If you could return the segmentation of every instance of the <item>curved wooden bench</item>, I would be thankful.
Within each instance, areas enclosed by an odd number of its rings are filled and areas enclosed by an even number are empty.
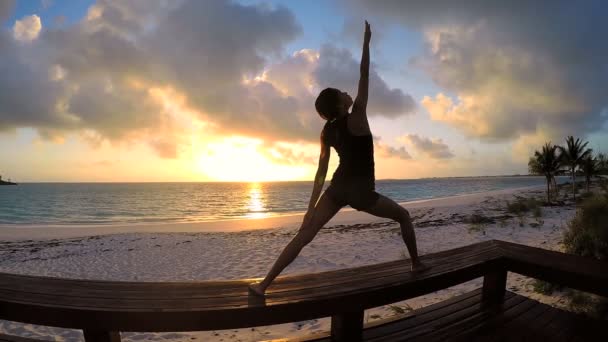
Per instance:
[[[278,277],[268,290],[266,299],[248,294],[247,286],[253,279],[226,281],[158,282],[132,282],[65,279],[0,273],[0,319],[59,327],[83,329],[86,341],[120,341],[119,331],[198,331],[241,328],[299,321],[323,317],[332,317],[331,334],[333,340],[350,341],[360,340],[363,335],[363,310],[423,295],[484,276],[484,284],[480,294],[484,306],[498,305],[504,301],[507,270],[608,297],[608,268],[606,263],[575,256],[499,241],[493,240],[422,256],[422,260],[433,268],[421,274],[411,274],[409,259],[348,269],[311,274]]]

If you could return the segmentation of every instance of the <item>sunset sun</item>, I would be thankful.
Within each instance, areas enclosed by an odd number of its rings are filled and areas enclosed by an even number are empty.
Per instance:
[[[297,165],[293,166],[287,165],[279,165],[271,161],[268,156],[273,155],[276,151],[263,147],[263,141],[259,139],[255,139],[242,137],[229,137],[216,142],[207,143],[205,151],[201,151],[197,163],[197,167],[198,171],[214,181],[250,182],[282,181],[302,178],[308,171],[309,167]]]

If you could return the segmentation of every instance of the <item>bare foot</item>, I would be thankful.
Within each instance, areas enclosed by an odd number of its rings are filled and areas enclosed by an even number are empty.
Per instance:
[[[413,262],[411,266],[411,271],[415,273],[418,273],[423,272],[429,269],[431,267],[419,261],[416,262]]]
[[[253,293],[255,295],[263,297],[265,296],[265,289],[263,288],[262,287],[260,282],[256,282],[256,283],[249,284],[248,287],[249,291]]]

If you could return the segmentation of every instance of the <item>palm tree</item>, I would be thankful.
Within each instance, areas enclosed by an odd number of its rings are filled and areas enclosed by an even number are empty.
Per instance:
[[[582,170],[584,173],[586,181],[586,188],[588,192],[589,190],[591,178],[597,174],[599,170],[598,167],[598,163],[596,159],[591,156],[586,157],[588,158],[583,159],[581,166]]]
[[[574,140],[573,136],[568,136],[566,140],[566,147],[558,146],[562,156],[564,164],[568,166],[571,173],[572,181],[573,196],[574,200],[576,199],[575,194],[576,189],[575,186],[575,172],[577,167],[581,164],[582,160],[588,157],[592,153],[592,149],[586,148],[588,142],[581,143],[583,142],[578,138]]]
[[[608,172],[608,158],[605,154],[601,153],[600,152],[597,156],[596,161],[597,159],[597,164],[598,174],[607,174]]]
[[[557,146],[551,144],[551,142],[546,142],[541,151],[535,151],[534,156],[530,158],[528,165],[530,174],[540,174],[546,176],[547,186],[547,202],[551,204],[551,187],[555,182],[555,176],[561,167],[561,156],[558,152],[559,150]]]

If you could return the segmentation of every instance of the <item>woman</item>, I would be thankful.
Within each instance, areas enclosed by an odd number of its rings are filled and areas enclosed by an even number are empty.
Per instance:
[[[411,257],[413,271],[421,271],[428,268],[419,261],[414,230],[408,211],[390,199],[376,192],[375,187],[373,148],[373,140],[366,113],[368,95],[369,57],[369,44],[371,37],[370,25],[366,21],[357,98],[353,101],[347,93],[333,88],[324,89],[319,95],[315,103],[316,109],[320,116],[327,121],[321,133],[321,154],[309,206],[301,227],[296,235],[283,251],[263,281],[248,285],[253,294],[263,296],[268,286],[297,256],[303,247],[309,243],[323,226],[346,204],[356,209],[380,217],[392,219],[400,223],[402,236]],[[331,183],[317,203],[327,172],[331,145],[335,148],[340,158],[340,163],[332,178]],[[352,112],[348,111],[352,104]]]

